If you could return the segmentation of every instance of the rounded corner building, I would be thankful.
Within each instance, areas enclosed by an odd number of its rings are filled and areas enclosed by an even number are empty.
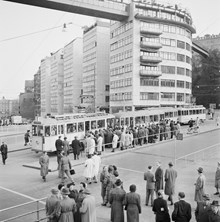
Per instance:
[[[153,0],[151,3],[137,2],[134,1],[126,6],[129,13],[128,19],[121,22],[111,22],[110,45],[110,104],[111,112],[114,113],[121,110],[126,111],[131,111],[143,109],[150,107],[176,107],[184,105],[189,105],[191,102],[192,70],[191,60],[192,56],[192,34],[196,32],[192,22],[192,18],[188,11],[176,5],[167,5],[156,3]]]

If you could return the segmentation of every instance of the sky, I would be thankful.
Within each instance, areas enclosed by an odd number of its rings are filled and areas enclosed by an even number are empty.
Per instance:
[[[76,37],[82,37],[83,30],[82,26],[89,26],[95,23],[96,18],[65,12],[24,5],[16,3],[7,2],[0,0],[0,77],[0,98],[4,97],[7,99],[17,99],[20,93],[24,91],[25,80],[32,80],[40,65],[40,61],[52,52],[54,52],[63,47]],[[206,34],[214,34],[216,35],[220,33],[220,15],[219,11],[220,5],[220,0],[211,0],[210,2],[206,0],[170,0],[171,3],[177,3],[186,8],[190,11],[197,33],[192,37],[203,36]],[[68,25],[66,32],[61,31],[64,23],[73,23]],[[26,34],[34,33],[37,32],[37,34],[27,35]],[[168,2],[167,0],[162,2]]]

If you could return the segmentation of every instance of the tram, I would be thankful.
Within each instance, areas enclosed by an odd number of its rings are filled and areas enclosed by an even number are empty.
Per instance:
[[[84,113],[76,114],[70,114],[53,116],[45,118],[39,117],[38,120],[33,121],[32,126],[32,150],[36,152],[42,151],[44,150],[48,152],[52,152],[56,151],[55,142],[60,135],[63,139],[66,136],[70,142],[73,140],[76,135],[80,141],[81,140],[84,139],[85,132],[90,131],[94,132],[96,130],[103,129],[108,127],[113,128],[114,124],[114,119],[115,119],[114,115],[104,113],[100,112],[101,113],[92,113],[88,114]]]

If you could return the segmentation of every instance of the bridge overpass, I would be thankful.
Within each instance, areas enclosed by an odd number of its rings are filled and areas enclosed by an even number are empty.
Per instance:
[[[63,11],[89,16],[102,18],[112,20],[118,21],[122,21],[129,17],[129,4],[122,3],[106,0],[6,0],[4,1],[19,3],[24,4],[41,7],[51,9]]]

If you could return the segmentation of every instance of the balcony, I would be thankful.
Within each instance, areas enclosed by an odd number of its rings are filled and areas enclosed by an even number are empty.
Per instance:
[[[149,34],[153,35],[158,36],[162,34],[162,30],[161,29],[153,28],[141,27],[141,31],[140,29],[141,34]]]
[[[147,41],[143,42],[143,40],[140,44],[140,47],[144,49],[147,48],[159,49],[162,48],[162,44],[158,42],[145,42]]]
[[[161,70],[156,70],[158,71],[152,70],[140,70],[140,74],[141,76],[145,76],[158,77],[162,75],[162,74]]]
[[[159,55],[155,56],[147,55],[143,55],[140,57],[140,61],[144,63],[158,63],[162,62],[162,60],[160,56]]]

